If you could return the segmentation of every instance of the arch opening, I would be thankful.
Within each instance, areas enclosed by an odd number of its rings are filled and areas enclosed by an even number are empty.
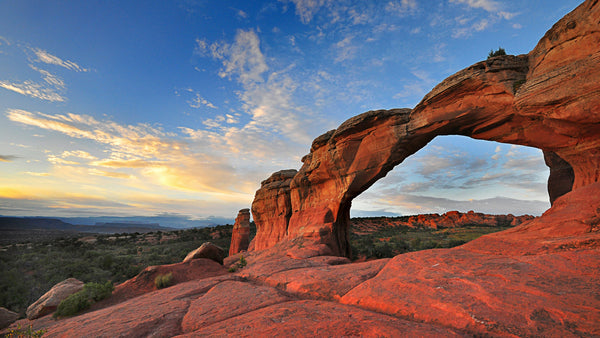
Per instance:
[[[547,183],[549,171],[544,162],[544,155],[540,149],[475,139],[463,136],[438,136],[422,149],[410,156],[354,199],[351,203],[350,217],[398,216],[424,214],[439,214],[451,211],[467,212],[471,210],[487,214],[540,215],[551,206],[548,200]]]

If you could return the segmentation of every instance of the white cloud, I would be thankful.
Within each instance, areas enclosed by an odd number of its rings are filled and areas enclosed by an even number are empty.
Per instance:
[[[56,65],[71,70],[79,72],[87,72],[90,70],[80,66],[74,62],[67,60],[63,60],[60,58],[51,54],[46,51],[39,48],[31,48],[31,51],[36,55],[37,59],[33,60],[36,62],[40,62],[48,64]]]
[[[334,45],[334,52],[336,55],[333,62],[339,63],[348,60],[353,59],[359,47],[352,43],[353,36],[347,36],[342,40],[338,42]]]
[[[52,102],[62,102],[66,101],[66,98],[57,92],[55,88],[50,87],[28,80],[21,83],[0,80],[0,87],[10,90],[17,93],[35,98]]]
[[[417,4],[416,0],[402,0],[400,1],[390,1],[386,4],[385,11],[387,12],[391,12],[397,15],[403,16],[410,13],[414,12],[417,8]]]
[[[197,109],[202,107],[203,106],[214,109],[218,109],[218,107],[201,96],[200,93],[196,92],[193,89],[189,88],[185,90],[195,95],[191,98],[191,99],[187,101],[188,105],[192,108]]]
[[[327,0],[290,0],[296,7],[296,14],[300,16],[302,22],[306,24],[310,22],[315,14],[326,4]],[[287,0],[281,0],[279,1],[287,2]]]

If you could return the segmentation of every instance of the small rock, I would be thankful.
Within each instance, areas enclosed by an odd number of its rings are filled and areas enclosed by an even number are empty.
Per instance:
[[[219,264],[223,264],[223,260],[225,256],[225,252],[224,249],[209,242],[205,242],[197,249],[192,251],[184,258],[183,262],[187,262],[193,259],[201,258],[205,258],[213,260],[219,263]]]

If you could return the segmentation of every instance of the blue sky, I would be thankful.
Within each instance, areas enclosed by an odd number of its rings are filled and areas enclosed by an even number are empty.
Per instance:
[[[510,55],[528,53],[553,23],[577,6],[580,1],[422,0],[362,1],[302,0],[242,1],[6,1],[0,1],[0,215],[41,215],[46,216],[153,215],[166,212],[201,218],[210,216],[233,217],[240,208],[249,207],[259,183],[277,169],[299,168],[313,138],[339,125],[343,121],[366,110],[414,107],[427,92],[446,77],[486,57],[489,51],[503,46]],[[548,206],[545,184],[548,174],[539,150],[459,137],[438,137],[354,201],[352,212],[354,216],[476,210],[490,213],[541,214]]]

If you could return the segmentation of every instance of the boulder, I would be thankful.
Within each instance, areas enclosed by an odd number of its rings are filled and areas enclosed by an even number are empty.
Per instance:
[[[246,251],[249,245],[250,229],[250,209],[243,209],[239,211],[234,224],[229,252],[229,256],[234,255],[242,251]]]
[[[187,262],[193,259],[204,258],[210,259],[223,265],[223,260],[225,256],[225,252],[224,249],[209,242],[205,242],[198,248],[192,251],[184,258],[183,262]]]
[[[19,318],[19,314],[9,310],[3,307],[0,307],[0,329],[2,329],[9,326],[9,325],[13,323]]]
[[[84,283],[74,278],[69,278],[55,285],[35,302],[28,307],[26,311],[26,315],[28,319],[34,319],[53,313],[57,308],[59,304],[69,296],[82,290],[84,285]]]

